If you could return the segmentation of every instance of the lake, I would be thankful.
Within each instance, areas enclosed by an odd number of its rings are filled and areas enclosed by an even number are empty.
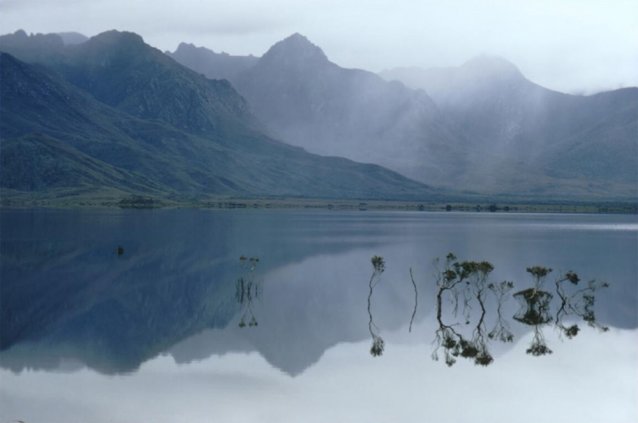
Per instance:
[[[538,422],[638,422],[638,217],[621,215],[572,215],[285,210],[173,210],[0,210],[0,421],[49,422],[261,422],[284,421],[323,422]]]

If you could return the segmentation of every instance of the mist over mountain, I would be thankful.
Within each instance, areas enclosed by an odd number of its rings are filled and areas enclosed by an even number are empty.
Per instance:
[[[545,89],[527,80],[515,66],[504,59],[486,56],[475,58],[459,68],[444,68],[425,71],[417,69],[398,69],[382,73],[383,78],[403,82],[382,81],[376,75],[362,70],[344,69],[329,61],[321,49],[299,34],[294,34],[271,47],[254,65],[233,75],[224,74],[247,100],[252,110],[273,136],[323,155],[336,155],[379,164],[431,185],[490,194],[509,194],[534,197],[606,198],[638,196],[638,148],[635,134],[638,112],[635,89],[628,89],[588,97],[567,95]],[[206,60],[221,59],[201,47],[197,52],[199,71],[210,76],[215,76],[215,66],[206,68]]]
[[[72,186],[79,181],[124,190],[170,193],[180,192],[231,195],[287,195],[371,198],[421,198],[435,194],[433,190],[378,167],[356,164],[332,156],[380,165],[425,184],[451,190],[534,199],[638,199],[638,88],[629,88],[587,96],[568,95],[549,90],[528,81],[516,67],[502,58],[480,56],[457,68],[397,69],[382,74],[390,82],[368,71],[343,68],[330,61],[322,50],[298,33],[273,45],[262,57],[234,56],[183,43],[174,53],[165,54],[146,44],[138,34],[110,31],[77,44],[57,34],[27,35],[23,30],[0,37],[0,49],[27,63],[15,64],[5,56],[9,74],[19,68],[25,71],[3,79],[4,100],[2,119],[4,156],[3,181],[11,181],[11,188]],[[53,172],[39,172],[55,163],[65,163],[65,169],[84,169],[69,180]],[[36,171],[27,167],[27,152],[36,158],[49,157]],[[26,76],[32,90],[17,91],[8,84],[24,87],[19,75]],[[50,89],[59,95],[42,98],[33,95]],[[320,158],[275,140],[332,158]],[[116,179],[130,181],[129,187],[112,183]],[[343,177],[353,186],[342,185]],[[332,166],[344,173],[328,171]],[[63,153],[64,160],[53,159]]]
[[[0,51],[10,53],[27,62],[34,62],[51,61],[63,54],[65,50],[65,45],[62,37],[57,34],[32,34],[28,35],[24,30],[19,30],[11,34],[7,34],[0,36]]]
[[[424,198],[433,193],[432,189],[377,166],[360,164],[339,158],[323,158],[277,141],[262,134],[245,101],[227,81],[210,80],[180,65],[159,51],[149,46],[137,34],[109,31],[78,45],[65,46],[57,35],[31,37],[18,33],[0,38],[0,48],[36,65],[25,63],[8,54],[2,54],[2,78],[0,82],[3,112],[0,117],[2,160],[2,187],[16,191],[45,193],[62,189],[75,194],[88,192],[145,193],[180,198],[204,195],[231,195],[254,196],[264,195],[336,198]]]
[[[593,191],[602,190],[636,197],[638,191],[638,88],[628,88],[586,96],[569,95],[546,89],[526,79],[514,65],[499,57],[480,56],[457,68],[437,68],[426,70],[415,68],[401,68],[381,73],[388,80],[398,80],[415,89],[423,89],[431,96],[442,111],[459,125],[482,141],[484,151],[494,157],[499,157],[502,164],[515,163],[527,168],[533,168],[563,184],[571,184],[572,189],[589,188]]]
[[[374,74],[363,70],[344,69],[329,61],[321,49],[298,33],[272,46],[254,67],[239,75],[235,82],[240,93],[245,96],[256,114],[274,134],[285,141],[323,155],[337,155],[361,161],[376,163],[432,185],[445,185],[446,169],[455,161],[463,166],[471,152],[465,137],[448,122],[425,93],[410,90],[401,84],[387,83]]]
[[[294,34],[270,48],[252,67],[229,78],[248,102],[252,110],[273,136],[318,154],[346,157],[355,160],[380,164],[432,185],[442,185],[447,177],[444,169],[454,163],[463,163],[472,152],[464,136],[440,114],[433,102],[425,93],[411,90],[399,83],[387,83],[371,72],[342,68],[329,61],[323,51],[300,34]]]

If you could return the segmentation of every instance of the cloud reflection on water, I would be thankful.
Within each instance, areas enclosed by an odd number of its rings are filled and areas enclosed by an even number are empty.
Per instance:
[[[230,353],[185,365],[177,365],[170,356],[160,356],[144,364],[136,375],[108,377],[86,369],[72,375],[31,370],[19,376],[0,369],[2,397],[0,417],[4,420],[22,419],[28,422],[46,421],[51,423],[84,420],[98,423],[115,421],[126,422],[222,421],[231,422],[290,421],[318,422],[337,421],[362,422],[421,422],[425,420],[441,422],[476,421],[536,423],[541,415],[549,421],[625,423],[638,420],[638,412],[635,400],[638,390],[638,331],[612,329],[604,341],[590,328],[584,328],[581,336],[570,343],[561,343],[555,331],[547,333],[557,354],[530,361],[524,352],[531,338],[529,333],[488,369],[463,361],[451,369],[430,360],[427,342],[419,346],[399,344],[386,352],[381,360],[360,353],[369,347],[368,341],[340,344],[329,349],[320,361],[298,377],[291,378],[271,366],[256,353]]]

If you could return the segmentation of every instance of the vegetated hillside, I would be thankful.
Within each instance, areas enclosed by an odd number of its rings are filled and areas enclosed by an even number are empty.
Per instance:
[[[246,103],[226,81],[209,80],[180,65],[159,51],[144,43],[140,35],[124,32],[110,31],[98,35],[82,44],[69,48],[58,63],[47,63],[65,77],[68,81],[92,94],[99,101],[140,118],[162,120],[177,128],[196,133],[232,131],[234,126],[246,126],[251,120]]]
[[[556,181],[561,189],[565,185],[585,194],[607,192],[611,195],[637,197],[638,190],[638,88],[627,88],[589,96],[569,95],[549,90],[527,80],[514,65],[501,58],[480,56],[457,68],[438,68],[426,70],[415,68],[394,69],[383,73],[384,78],[402,81],[413,88],[426,90],[445,114],[449,116],[468,133],[476,134],[482,141],[486,153],[491,157],[500,157],[493,167],[515,163],[523,170],[534,169]]]
[[[2,54],[0,91],[3,112],[0,117],[2,160],[2,187],[9,190],[43,192],[61,188],[82,193],[112,190],[122,193],[147,193],[178,198],[195,198],[214,195],[267,196],[295,196],[341,198],[427,199],[435,190],[377,166],[361,164],[338,158],[323,158],[274,140],[261,134],[244,101],[227,82],[209,80],[185,68],[146,44],[135,34],[110,32],[94,37],[81,45],[65,47],[60,54],[38,59],[44,66],[24,63],[7,54]],[[28,46],[26,58],[40,57],[37,46]],[[12,48],[13,53],[21,54],[22,49]],[[29,37],[35,43],[40,37]]]

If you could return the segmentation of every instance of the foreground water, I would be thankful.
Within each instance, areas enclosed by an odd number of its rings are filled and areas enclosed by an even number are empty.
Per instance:
[[[613,422],[638,421],[638,220],[636,216],[354,212],[161,210],[157,211],[38,211],[1,211],[0,314],[0,421],[51,422],[297,421],[400,422],[516,421]],[[488,261],[494,266],[484,282],[475,278],[446,290],[443,273],[449,251],[462,260]],[[534,277],[525,270],[533,265],[552,268],[543,285],[535,288]],[[384,271],[373,272],[372,256],[383,257]],[[555,284],[571,271],[578,273],[578,284],[567,279]]]

